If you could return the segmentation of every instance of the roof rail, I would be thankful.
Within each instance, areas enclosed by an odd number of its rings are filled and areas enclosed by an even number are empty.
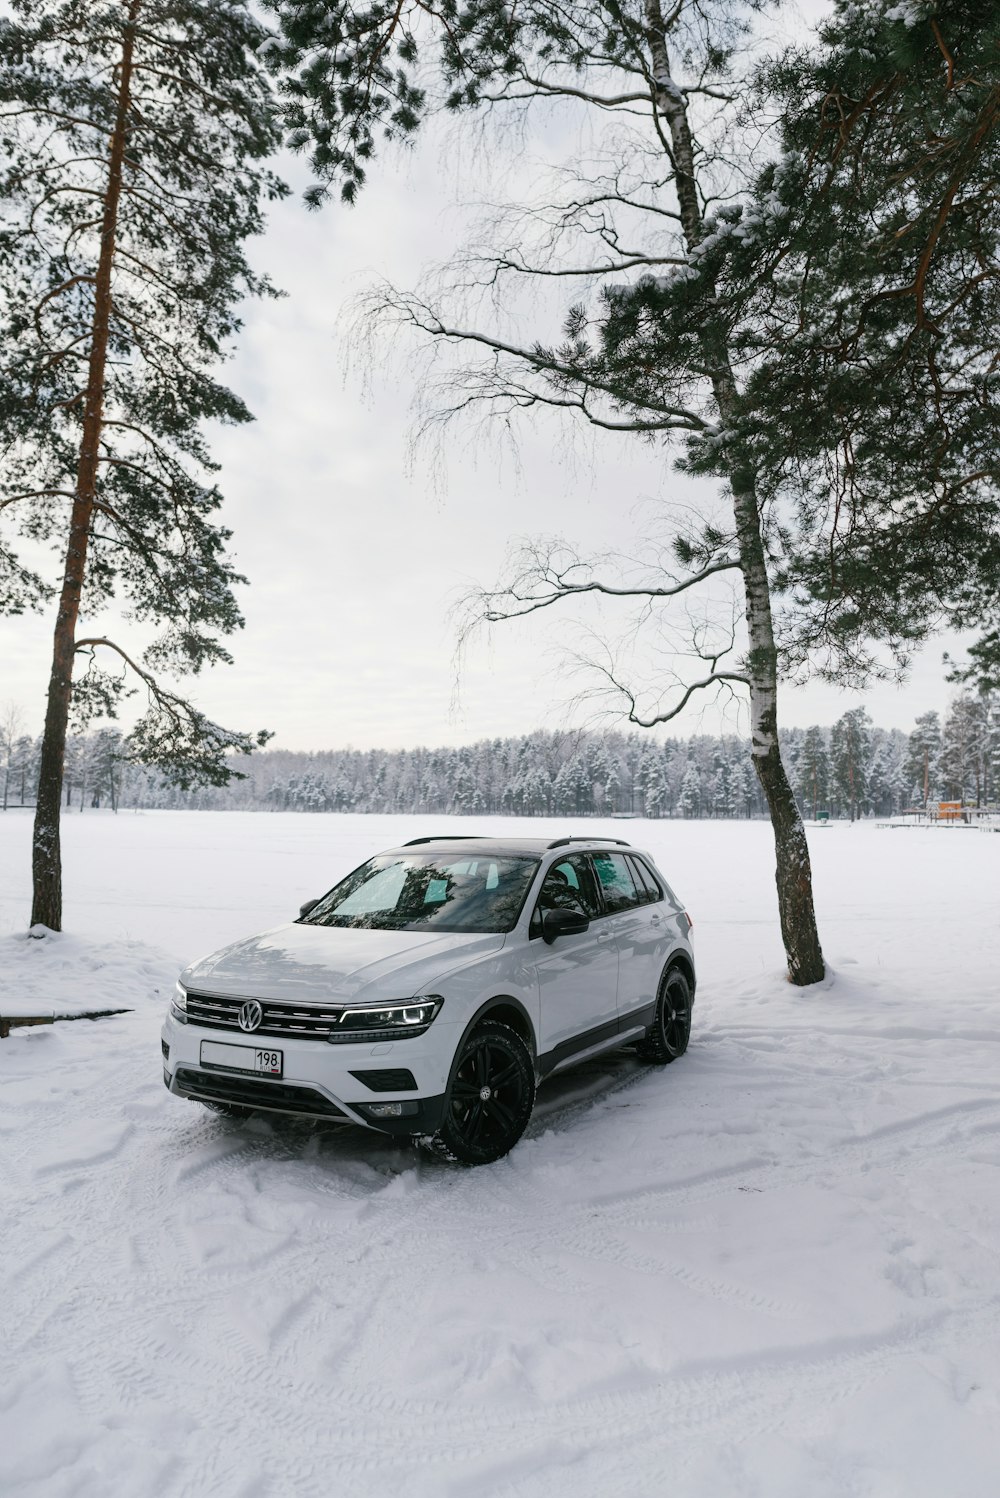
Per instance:
[[[605,842],[624,847],[631,846],[626,840],[615,838],[595,835],[591,836],[583,835],[576,835],[559,838],[546,845],[549,850],[577,842]]]
[[[438,841],[451,842],[465,840],[483,840],[483,835],[454,835],[426,836],[420,837],[410,840],[401,846],[406,847],[420,845]]]

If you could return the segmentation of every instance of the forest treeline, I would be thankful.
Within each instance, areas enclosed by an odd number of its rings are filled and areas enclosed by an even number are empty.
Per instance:
[[[576,816],[630,814],[657,817],[753,818],[767,813],[743,737],[728,735],[659,740],[636,732],[540,731],[518,738],[490,738],[468,746],[400,750],[260,751],[242,762],[243,779],[226,786],[183,791],[127,759],[127,742],[118,730],[106,728],[69,739],[64,806],[374,813],[449,813]],[[863,707],[845,712],[832,727],[790,728],[782,733],[782,746],[800,810],[811,819],[823,811],[836,819],[891,815],[931,800],[958,800],[978,807],[1000,801],[1000,693],[956,696],[943,720],[936,711],[920,715],[911,733],[878,728]],[[40,741],[21,734],[11,721],[0,726],[3,808],[34,803]]]

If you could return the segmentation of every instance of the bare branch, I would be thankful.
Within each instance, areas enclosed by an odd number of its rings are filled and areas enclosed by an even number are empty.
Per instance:
[[[73,501],[76,497],[75,492],[54,488],[48,488],[37,490],[25,491],[0,499],[0,510],[4,509],[23,499],[50,497],[62,497]]]
[[[739,560],[726,558],[670,585],[660,587],[649,585],[627,587],[617,586],[593,579],[579,583],[569,580],[570,573],[589,564],[576,561],[560,572],[546,562],[534,571],[528,570],[502,590],[480,590],[472,596],[486,605],[481,617],[484,622],[493,623],[521,617],[568,598],[593,593],[622,598],[664,599],[678,596],[712,576],[727,571],[739,570]],[[538,594],[521,590],[531,584],[532,576],[549,591]],[[511,607],[503,610],[494,600],[511,599]]]
[[[714,434],[716,426],[689,407],[648,399],[647,408],[660,414],[656,419],[621,423],[598,416],[586,405],[586,394],[593,392],[607,396],[612,402],[621,401],[621,394],[609,381],[598,378],[580,366],[569,363],[543,347],[528,348],[512,344],[484,333],[448,325],[429,307],[412,299],[403,300],[391,292],[386,306],[412,325],[434,338],[453,343],[479,345],[498,355],[507,355],[542,376],[580,387],[585,393],[579,397],[553,395],[524,388],[514,391],[509,383],[497,378],[492,387],[493,396],[505,392],[520,405],[544,404],[579,409],[593,424],[612,430],[646,432],[662,430],[690,430]],[[469,402],[461,402],[456,411]]]
[[[680,715],[693,695],[699,691],[709,689],[721,684],[736,683],[749,688],[752,684],[748,675],[736,672],[712,672],[706,677],[688,684],[678,701],[670,709],[644,717],[637,710],[637,700],[632,690],[619,681],[610,669],[592,661],[590,667],[600,673],[629,705],[628,721],[640,727],[649,728],[672,721]]]

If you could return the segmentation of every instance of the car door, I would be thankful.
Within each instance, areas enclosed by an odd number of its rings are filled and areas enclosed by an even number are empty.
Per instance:
[[[619,964],[618,1005],[620,1029],[624,1031],[651,1023],[668,940],[662,917],[640,872],[635,868],[629,855],[600,851],[591,855],[604,904],[608,914],[603,923],[613,931],[617,943]]]
[[[599,919],[601,908],[592,868],[584,854],[571,854],[557,861],[546,873],[529,926],[530,948],[538,984],[540,1017],[539,1056],[541,1071],[546,1071],[593,1045],[616,1035],[617,1029],[618,944],[607,920]],[[559,937],[549,946],[541,937],[541,914],[546,908],[580,908],[592,921],[587,931]]]

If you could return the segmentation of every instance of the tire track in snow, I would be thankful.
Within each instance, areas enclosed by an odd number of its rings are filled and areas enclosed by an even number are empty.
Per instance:
[[[653,1188],[568,1201],[560,1194],[599,1134],[613,1148],[615,1113],[601,1104],[654,1075],[640,1070],[596,1097],[567,1103],[543,1122],[523,1156],[477,1175],[427,1164],[366,1140],[233,1126],[185,1108],[163,1094],[154,1110],[131,1057],[82,1100],[88,1119],[110,1129],[127,1116],[133,1131],[82,1180],[75,1195],[81,1237],[53,1244],[47,1266],[24,1264],[25,1283],[37,1284],[41,1312],[31,1356],[45,1359],[66,1338],[74,1344],[74,1398],[96,1432],[114,1409],[138,1418],[169,1395],[192,1440],[177,1465],[164,1464],[160,1498],[230,1498],[238,1491],[329,1497],[329,1471],[367,1498],[406,1487],[434,1498],[462,1488],[447,1475],[465,1463],[482,1493],[492,1470],[506,1491],[530,1493],[536,1480],[511,1467],[511,1448],[551,1461],[561,1447],[613,1484],[592,1490],[635,1492],[652,1450],[670,1449],[673,1471],[683,1467],[685,1442],[707,1434],[716,1442],[781,1428],[805,1411],[860,1392],[917,1349],[930,1351],[997,1336],[996,1305],[917,1319],[863,1339],[776,1346],[753,1360],[726,1359],[639,1379],[631,1388],[552,1401],[423,1399],[380,1387],[395,1358],[413,1366],[414,1338],[427,1323],[428,1304],[399,1264],[432,1265],[445,1246],[469,1271],[502,1257],[544,1286],[565,1272],[567,1252],[586,1265],[629,1267],[654,1281],[671,1272],[671,1262],[626,1239],[638,1209],[667,1210],[729,1194],[749,1180],[789,1185],[812,1177],[819,1162],[756,1154],[662,1181]],[[983,1098],[926,1112],[859,1135],[836,1134],[840,1159],[822,1161],[824,1172],[898,1163],[899,1142],[923,1142],[922,1160],[995,1103]],[[178,1242],[178,1227],[231,1211],[232,1235],[210,1270]],[[777,1315],[783,1302],[690,1270],[692,1292]],[[677,1087],[668,1104],[685,1118],[685,1150],[708,1159],[740,1138],[687,1127],[693,1081]],[[38,1207],[56,1210],[65,1182],[52,1173],[21,1175]],[[107,1289],[82,1295],[80,1259],[92,1274],[99,1245],[119,1240],[106,1269]],[[145,1262],[142,1286],[123,1296],[114,1276],[127,1255]],[[285,1214],[286,1234],[262,1257],[254,1248]],[[23,1125],[51,1136],[54,1122],[41,1106]],[[256,1298],[267,1307],[256,1342],[246,1334]],[[648,1135],[665,1122],[654,1106],[643,1124]],[[114,1430],[101,1437],[105,1457],[118,1449]],[[573,1275],[580,1296],[593,1289],[583,1272]],[[236,1296],[244,1328],[223,1303]]]
[[[983,1098],[928,1111],[904,1120],[898,1120],[862,1134],[835,1137],[831,1142],[838,1150],[837,1156],[811,1156],[791,1162],[774,1157],[752,1157],[674,1181],[667,1179],[656,1185],[606,1194],[593,1200],[603,1206],[616,1205],[627,1209],[667,1202],[675,1206],[708,1200],[727,1191],[733,1178],[739,1176],[753,1182],[770,1173],[776,1185],[796,1184],[813,1178],[820,1167],[825,1174],[872,1169],[890,1164],[897,1170],[910,1157],[892,1148],[894,1141],[916,1137],[939,1123],[950,1123],[985,1110],[1000,1110],[1000,1098]],[[937,1142],[945,1155],[944,1146],[953,1134],[945,1132]],[[918,1161],[926,1166],[929,1157],[925,1149]],[[884,1142],[886,1149],[877,1148]]]

